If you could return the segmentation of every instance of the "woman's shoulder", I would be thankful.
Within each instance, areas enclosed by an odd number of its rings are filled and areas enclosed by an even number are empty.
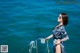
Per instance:
[[[62,31],[65,31],[65,26],[63,25],[62,27],[61,25],[59,29]]]
[[[60,27],[61,29],[65,29],[64,25],[61,25]]]
[[[53,30],[56,29],[58,29],[65,30],[65,29],[64,25],[58,25],[54,27]]]

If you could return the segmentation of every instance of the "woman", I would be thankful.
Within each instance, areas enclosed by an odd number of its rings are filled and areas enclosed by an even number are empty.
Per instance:
[[[53,37],[54,41],[53,40],[54,46],[54,53],[65,53],[64,49],[63,42],[69,39],[69,38],[66,31],[65,30],[64,25],[65,27],[68,23],[68,17],[66,13],[61,13],[58,18],[58,20],[59,24],[54,28],[53,33],[54,34],[52,34],[46,38],[44,39],[47,40]]]

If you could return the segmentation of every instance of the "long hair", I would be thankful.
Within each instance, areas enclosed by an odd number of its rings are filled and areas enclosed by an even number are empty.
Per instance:
[[[68,23],[68,15],[65,13],[61,13],[63,22],[63,25],[67,25]]]

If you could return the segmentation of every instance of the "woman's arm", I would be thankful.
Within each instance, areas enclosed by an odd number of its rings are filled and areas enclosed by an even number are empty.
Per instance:
[[[68,40],[69,38],[66,31],[64,30],[63,29],[62,34],[64,37],[64,38],[60,40],[62,42]]]
[[[53,34],[52,34],[46,38],[44,39],[47,40],[53,37]]]
[[[61,42],[65,41],[69,39],[69,37],[65,37],[59,41]]]

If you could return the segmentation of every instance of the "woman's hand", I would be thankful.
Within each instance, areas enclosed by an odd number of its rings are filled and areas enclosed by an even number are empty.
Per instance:
[[[50,39],[46,38],[45,37],[45,41],[48,41]]]
[[[56,39],[56,44],[60,44],[60,39],[58,39],[57,41]]]
[[[54,36],[53,35],[52,33],[51,35],[44,39],[47,41]]]

